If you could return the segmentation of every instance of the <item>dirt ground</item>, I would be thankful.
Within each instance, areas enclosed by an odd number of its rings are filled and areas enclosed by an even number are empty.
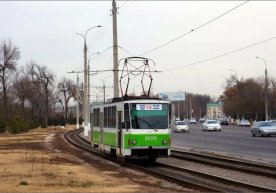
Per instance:
[[[32,130],[27,133],[14,135],[10,134],[0,134],[0,192],[192,192],[190,190],[136,171],[122,167],[121,166],[77,149],[67,142],[62,135],[66,132],[74,127],[67,127],[65,128],[51,128],[45,129],[41,128]]]

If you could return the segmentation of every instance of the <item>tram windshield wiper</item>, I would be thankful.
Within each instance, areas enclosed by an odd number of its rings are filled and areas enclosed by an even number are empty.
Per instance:
[[[152,126],[149,122],[142,118],[138,117],[136,117],[137,119],[138,120],[148,125],[149,128],[145,128],[147,129],[151,129],[151,128],[155,130],[156,131],[158,130],[154,128],[153,125]],[[143,129],[142,127],[141,129]]]

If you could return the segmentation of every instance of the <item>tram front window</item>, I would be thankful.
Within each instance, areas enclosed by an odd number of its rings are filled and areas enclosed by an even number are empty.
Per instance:
[[[167,129],[168,127],[168,105],[166,104],[132,104],[131,107],[131,120],[132,128],[135,129]]]

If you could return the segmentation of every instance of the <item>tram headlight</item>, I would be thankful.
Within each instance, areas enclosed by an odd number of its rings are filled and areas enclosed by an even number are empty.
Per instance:
[[[163,141],[162,139],[162,144],[167,144],[167,140],[165,138]]]
[[[138,143],[137,142],[134,138],[134,140],[132,140],[132,144],[134,145]]]

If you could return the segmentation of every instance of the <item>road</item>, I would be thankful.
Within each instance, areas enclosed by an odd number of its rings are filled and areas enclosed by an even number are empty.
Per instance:
[[[209,131],[207,132],[202,130],[202,123],[198,123],[195,125],[189,125],[189,133],[176,133],[172,132],[172,146],[176,148],[187,149],[192,149],[198,151],[205,151],[212,152],[229,155],[237,157],[242,158],[270,163],[276,164],[276,136],[264,137],[252,137],[250,134],[250,127],[246,127],[228,126],[222,126],[222,131]]]

